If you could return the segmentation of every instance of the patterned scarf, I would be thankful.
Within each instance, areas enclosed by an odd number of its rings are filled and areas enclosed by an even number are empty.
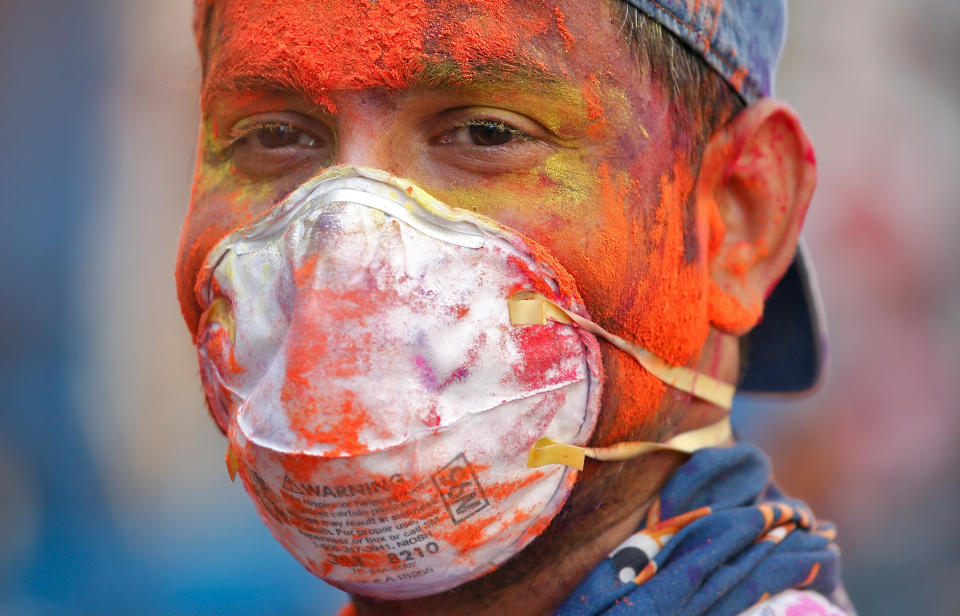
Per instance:
[[[728,448],[711,448],[698,451],[671,477],[650,509],[643,528],[614,550],[574,591],[555,613],[560,616],[650,614],[688,616],[737,614],[779,592],[790,589],[813,590],[827,597],[840,589],[838,548],[832,542],[836,533],[832,525],[816,521],[804,503],[784,496],[772,482],[769,459],[756,447],[747,443]]]

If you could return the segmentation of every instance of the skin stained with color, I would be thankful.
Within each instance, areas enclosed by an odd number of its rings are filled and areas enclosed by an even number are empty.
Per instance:
[[[572,3],[474,1],[466,11],[451,11],[446,2],[313,3],[258,0],[216,2],[205,28],[204,123],[192,202],[181,243],[177,283],[186,320],[194,328],[198,312],[193,285],[199,265],[215,242],[229,231],[259,215],[297,185],[332,163],[371,165],[411,179],[448,204],[483,213],[541,243],[575,279],[593,319],[607,329],[637,342],[672,363],[687,364],[695,360],[709,330],[707,272],[703,258],[686,259],[687,199],[694,182],[672,124],[668,100],[613,32],[595,32],[593,11]],[[597,443],[637,435],[636,428],[649,423],[663,403],[666,387],[627,358],[604,347],[607,383]],[[278,153],[234,132],[245,117],[272,115],[318,134],[312,147],[283,147],[282,171],[277,171]],[[466,123],[480,119],[515,128],[517,136],[503,146],[481,147],[463,140]],[[700,243],[707,234],[694,228]]]
[[[482,0],[467,2],[401,0],[325,2],[264,0],[200,2],[198,29],[205,69],[203,89],[204,118],[191,209],[184,227],[177,270],[178,290],[187,325],[195,331],[200,308],[195,287],[199,267],[214,244],[230,231],[262,214],[295,187],[333,164],[355,164],[377,167],[415,182],[448,204],[484,214],[526,235],[574,278],[592,318],[608,330],[638,343],[671,363],[692,365],[701,353],[711,325],[722,333],[740,334],[758,317],[760,302],[742,305],[730,290],[732,281],[748,279],[765,246],[750,241],[716,259],[727,229],[709,193],[692,192],[706,174],[727,174],[727,160],[705,160],[699,174],[689,165],[690,135],[677,128],[677,110],[646,65],[636,60],[619,37],[618,23],[598,15],[603,3]],[[568,515],[539,521],[525,533],[539,538],[494,573],[423,605],[411,604],[405,613],[424,613],[443,604],[496,592],[508,607],[531,598],[509,594],[520,579],[544,584],[542,611],[637,526],[637,520],[617,514],[636,509],[676,464],[656,453],[635,466],[588,467],[567,503]],[[601,419],[592,442],[598,446],[626,438],[654,439],[664,435],[658,422],[683,399],[621,354],[602,345],[606,378]],[[713,337],[703,361],[720,371],[721,338]],[[346,450],[354,439],[350,420],[369,425],[358,414],[343,413]],[[365,603],[360,609],[398,614],[397,605]],[[469,546],[481,535],[464,530],[454,543]],[[703,410],[682,404],[684,419],[704,418]],[[751,162],[758,168],[778,164],[770,158]],[[541,562],[562,562],[563,566],[540,571]],[[787,213],[802,220],[805,204]],[[322,575],[329,563],[316,563],[311,568]]]

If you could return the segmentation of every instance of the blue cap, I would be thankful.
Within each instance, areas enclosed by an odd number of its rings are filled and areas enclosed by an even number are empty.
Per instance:
[[[774,74],[784,45],[786,28],[786,0],[625,0],[670,31],[695,51],[735,89],[748,104],[772,93]]]
[[[773,94],[774,76],[785,40],[786,24],[786,0],[625,0],[672,33],[700,56],[729,83],[747,104]],[[802,393],[813,389],[820,383],[826,356],[826,327],[812,265],[801,241],[793,263],[765,302],[763,319],[748,335],[747,363],[739,391],[757,393]]]

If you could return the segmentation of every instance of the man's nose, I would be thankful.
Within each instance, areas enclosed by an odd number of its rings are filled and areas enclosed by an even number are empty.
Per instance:
[[[339,93],[336,97],[332,97],[337,107],[337,112],[334,119],[337,140],[333,163],[344,165],[356,165],[378,168],[396,174],[396,157],[392,142],[392,127],[398,107],[386,92],[378,91],[358,90]]]

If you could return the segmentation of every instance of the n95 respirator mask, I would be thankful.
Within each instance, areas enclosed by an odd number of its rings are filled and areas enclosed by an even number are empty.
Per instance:
[[[533,244],[484,217],[445,206],[411,184],[374,170],[336,167],[300,187],[262,217],[224,238],[210,253],[198,282],[204,312],[197,338],[204,387],[215,419],[229,436],[231,459],[269,530],[308,570],[344,590],[369,596],[399,599],[438,593],[480,576],[517,553],[544,529],[563,504],[575,480],[576,470],[562,466],[527,469],[527,452],[541,436],[584,445],[594,429],[600,402],[600,355],[596,339],[587,332],[558,323],[517,328],[510,323],[507,298],[522,290],[534,290],[566,309],[586,315],[572,285],[564,285],[557,265],[544,261]]]
[[[721,384],[662,362],[592,324],[571,278],[543,247],[486,217],[444,205],[414,185],[371,168],[335,167],[302,185],[263,216],[223,238],[209,254],[196,284],[203,313],[196,336],[201,374],[212,415],[229,437],[227,460],[231,475],[237,472],[270,532],[311,572],[347,592],[385,599],[404,599],[439,593],[485,574],[520,551],[548,525],[568,497],[584,458],[620,459],[666,445],[637,443],[606,450],[585,448],[599,414],[602,376],[598,336],[608,339],[670,384],[707,398]]]

